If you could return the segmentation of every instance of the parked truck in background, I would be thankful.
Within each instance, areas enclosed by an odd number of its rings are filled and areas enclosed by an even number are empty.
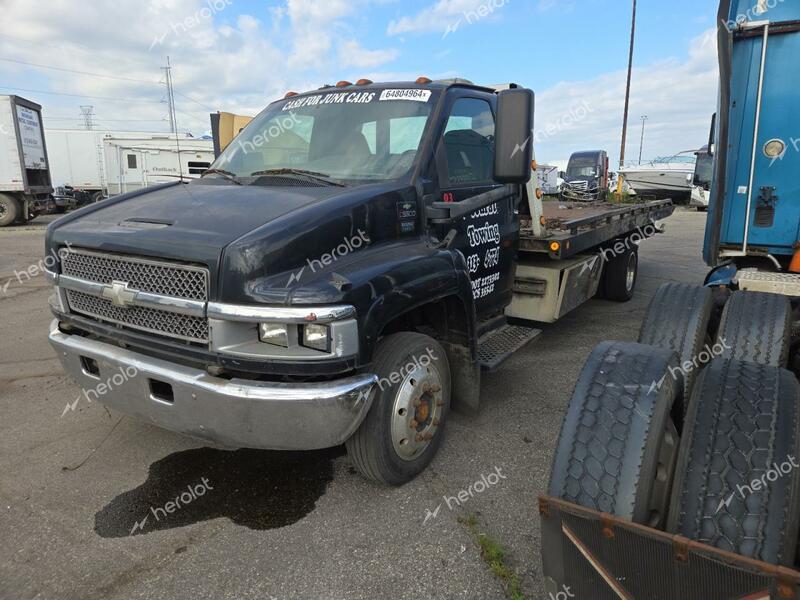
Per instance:
[[[657,232],[656,222],[673,213],[669,200],[622,206],[564,207],[560,201],[544,201],[532,177],[533,92],[515,85],[492,89],[461,80],[435,82],[423,77],[414,82],[379,84],[363,79],[286,97],[271,104],[238,135],[201,179],[136,190],[81,209],[50,225],[45,245],[60,260],[48,277],[55,287],[50,341],[66,369],[81,385],[91,386],[126,368],[137,374],[99,399],[109,406],[174,431],[232,447],[308,450],[344,444],[355,467],[370,480],[395,486],[407,482],[427,466],[440,447],[450,409],[473,413],[480,409],[481,368],[492,369],[542,332],[532,325],[510,324],[506,316],[551,323],[597,295],[622,302],[632,298],[638,273],[638,243]]]
[[[708,150],[697,159],[714,161],[703,254],[711,270],[702,283],[666,283],[656,293],[644,317],[637,342],[604,342],[592,352],[579,378],[564,421],[553,463],[548,495],[540,498],[543,569],[550,593],[568,588],[576,598],[800,598],[800,366],[800,200],[797,179],[800,156],[791,146],[800,122],[796,109],[800,94],[792,83],[800,55],[800,3],[721,0],[718,18],[720,89],[718,115]],[[698,170],[700,182],[709,175]]]
[[[590,201],[605,200],[609,189],[609,161],[607,152],[603,150],[573,152],[568,164],[564,183],[560,194],[565,200]]]
[[[53,192],[46,144],[44,139],[41,106],[17,96],[0,95],[0,228],[16,223],[25,223],[47,209]]]

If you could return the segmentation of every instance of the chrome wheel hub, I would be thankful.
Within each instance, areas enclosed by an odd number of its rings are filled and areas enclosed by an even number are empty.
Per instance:
[[[401,459],[410,461],[415,459],[424,452],[436,435],[440,426],[444,405],[441,382],[438,372],[433,365],[418,366],[406,373],[396,392],[391,421],[391,432],[393,448]]]

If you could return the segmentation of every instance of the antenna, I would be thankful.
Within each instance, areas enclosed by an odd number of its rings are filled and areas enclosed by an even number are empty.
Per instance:
[[[90,105],[86,106],[80,106],[81,113],[83,118],[84,126],[86,130],[92,130],[94,125],[93,121],[94,115],[94,107]]]
[[[167,55],[167,66],[162,68],[165,72],[166,79],[165,81],[167,89],[167,98],[171,131],[175,136],[177,152],[177,157],[180,177],[183,179],[180,144],[179,143],[179,135],[177,129],[177,122],[175,104],[170,58]]]

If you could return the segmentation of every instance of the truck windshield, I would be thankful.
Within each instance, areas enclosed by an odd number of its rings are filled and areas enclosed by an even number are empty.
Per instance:
[[[597,177],[597,161],[593,158],[582,158],[580,159],[574,159],[570,160],[567,171],[568,177]]]
[[[300,96],[272,104],[249,124],[230,144],[211,167],[239,178],[256,177],[265,172],[306,173],[346,181],[378,181],[396,179],[406,174],[414,163],[433,106],[439,92],[418,89],[380,90],[371,89],[358,92],[322,92],[318,94]]]
[[[695,168],[694,185],[707,185],[711,183],[713,176],[713,156],[706,153],[698,153]]]

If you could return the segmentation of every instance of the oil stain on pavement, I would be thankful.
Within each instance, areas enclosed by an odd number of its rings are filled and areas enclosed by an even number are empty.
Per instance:
[[[95,515],[95,531],[104,538],[117,538],[180,527],[224,516],[239,525],[260,531],[292,525],[311,512],[333,478],[333,460],[344,453],[342,448],[310,452],[278,452],[255,450],[226,451],[208,448],[201,448],[174,453],[152,464],[146,481],[138,487],[119,495]]]

